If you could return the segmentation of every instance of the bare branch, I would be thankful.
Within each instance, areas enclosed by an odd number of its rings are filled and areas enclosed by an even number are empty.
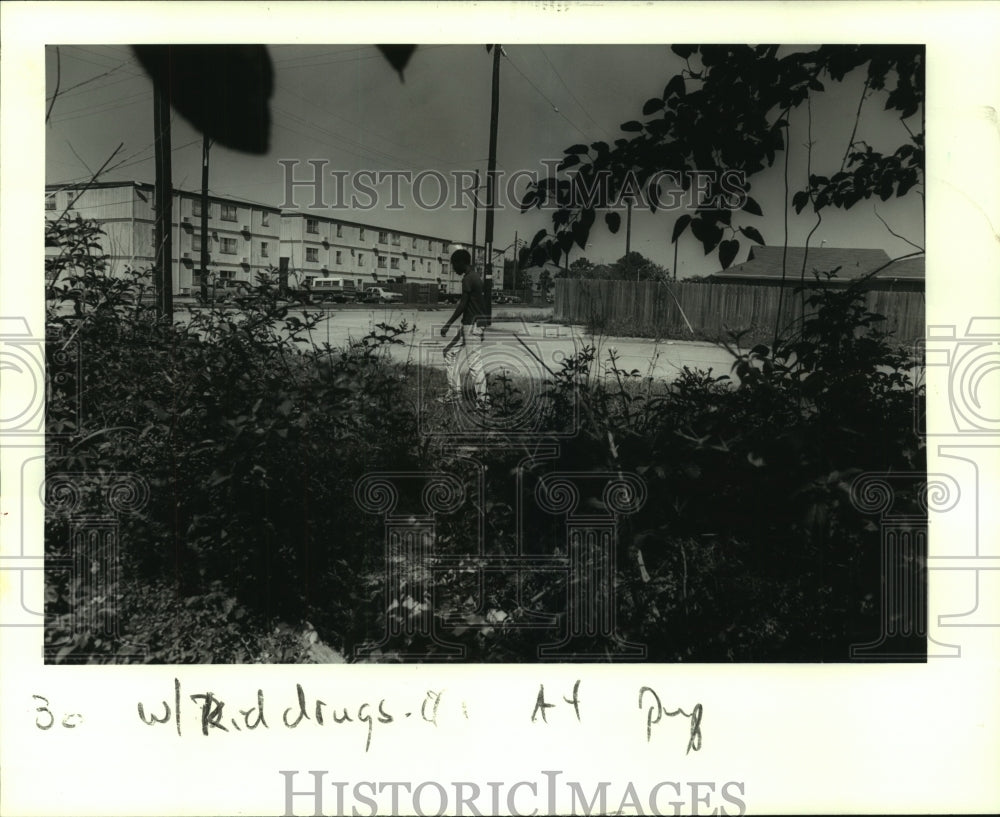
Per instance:
[[[851,148],[855,143],[855,138],[860,120],[861,111],[868,91],[868,79],[867,76],[862,88],[861,94],[856,112],[855,119],[852,130],[842,161],[840,170],[843,171]]]
[[[56,61],[56,86],[50,102],[49,107],[46,113],[45,121],[48,122],[52,112],[56,99],[59,94],[61,78],[61,59],[60,50],[58,46],[55,47]]]
[[[877,210],[877,206],[873,204],[873,210],[876,216],[883,224],[891,235],[903,241],[921,252],[924,252],[924,248],[895,232],[878,212]]]
[[[76,202],[90,187],[97,179],[111,161],[123,147],[124,143],[122,141],[97,171],[93,173],[90,180],[78,190],[76,195],[68,204],[60,216],[60,219],[66,215]]]

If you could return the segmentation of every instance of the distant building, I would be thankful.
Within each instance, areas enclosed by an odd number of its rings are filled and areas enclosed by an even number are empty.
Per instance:
[[[412,232],[389,229],[383,226],[308,213],[284,211],[281,216],[280,255],[288,259],[289,278],[296,285],[304,287],[311,278],[340,275],[354,279],[357,288],[378,283],[430,283],[447,282],[452,275],[448,253],[449,239]]]
[[[72,204],[68,214],[98,222],[105,233],[100,239],[101,251],[108,256],[110,275],[122,275],[127,268],[141,270],[154,264],[154,187],[150,183],[130,182],[98,182],[88,185],[46,185],[45,219],[56,219]],[[208,201],[209,270],[217,276],[215,286],[226,288],[255,281],[257,273],[265,272],[278,265],[281,214],[278,208],[254,202],[212,195]],[[201,232],[201,194],[175,189],[171,216],[173,290],[175,294],[188,294],[200,287]]]
[[[807,285],[816,282],[814,271],[821,273],[819,281],[827,281],[824,273],[838,270],[835,276],[828,281],[830,286],[846,286],[848,282],[879,270],[870,280],[870,288],[878,290],[925,291],[925,260],[923,256],[909,258],[890,263],[891,259],[882,249],[856,249],[821,247],[806,249],[802,247],[789,247],[786,254],[782,247],[752,247],[747,261],[708,276],[709,281],[779,287],[782,283],[782,260],[785,255],[785,286],[792,287],[800,285],[804,259]]]
[[[534,292],[540,288],[540,281],[544,271],[549,272],[549,279],[550,283],[555,281],[556,277],[564,272],[564,268],[551,261],[546,261],[542,264],[529,266],[522,270],[522,279],[526,282],[530,282],[530,287]]]
[[[259,273],[275,273],[286,258],[290,284],[302,288],[313,278],[341,275],[355,279],[355,285],[398,283],[430,283],[457,286],[448,251],[452,239],[391,228],[387,226],[298,211],[283,211],[272,205],[210,194],[208,204],[209,280],[219,289],[255,283]],[[106,234],[100,238],[100,251],[108,257],[110,275],[122,275],[127,269],[144,270],[154,264],[154,186],[148,183],[129,181],[68,185],[46,185],[45,214],[49,221],[67,213],[98,222]],[[173,293],[177,295],[195,294],[201,286],[201,194],[175,189],[171,217]],[[478,247],[477,257],[482,262],[482,247]]]

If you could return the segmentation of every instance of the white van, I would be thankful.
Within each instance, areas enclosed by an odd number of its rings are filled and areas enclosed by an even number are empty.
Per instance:
[[[310,288],[314,298],[321,300],[329,300],[342,303],[355,301],[356,287],[353,279],[342,277],[317,277],[312,280]]]

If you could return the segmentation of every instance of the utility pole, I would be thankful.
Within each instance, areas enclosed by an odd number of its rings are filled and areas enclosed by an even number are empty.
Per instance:
[[[516,292],[518,281],[518,265],[519,261],[518,246],[518,233],[516,230],[513,248],[513,265],[511,285],[511,290]]]
[[[154,78],[154,118],[155,204],[154,245],[154,287],[157,311],[160,317],[172,318],[173,311],[172,296],[172,238],[171,234],[172,208],[172,188],[170,107],[167,90],[163,86],[166,78]],[[170,57],[168,49],[168,78],[170,73]]]
[[[477,167],[474,192],[474,207],[472,233],[472,262],[475,267],[477,243],[477,226],[479,205],[478,200],[478,194],[480,187],[480,174]]]
[[[201,213],[200,220],[200,255],[201,283],[200,290],[202,303],[206,303],[208,299],[209,254],[208,245],[208,214],[209,206],[208,195],[210,137],[203,134],[202,159]]]
[[[632,217],[632,209],[633,203],[630,196],[627,201],[627,218],[626,241],[626,248],[625,259],[626,269],[629,273],[631,268],[630,249],[631,225]],[[639,274],[637,270],[637,284]]]
[[[492,284],[493,272],[492,255],[494,228],[494,211],[496,199],[496,164],[499,98],[500,61],[502,50],[501,45],[495,43],[492,47],[493,54],[491,112],[487,180],[487,204],[484,242],[485,254],[484,289],[487,314],[487,324],[491,323],[492,309]]]

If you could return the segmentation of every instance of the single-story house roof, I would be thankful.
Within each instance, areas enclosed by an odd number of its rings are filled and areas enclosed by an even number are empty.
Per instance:
[[[539,279],[544,269],[549,272],[550,278],[554,279],[556,275],[562,272],[564,268],[553,262],[547,261],[541,265],[534,265],[526,267],[522,270],[522,274],[530,278],[533,284],[537,285]]]
[[[805,247],[788,247],[785,257],[786,283],[797,283],[800,279],[804,260],[807,282],[814,281],[813,272],[823,273],[837,270],[835,280],[845,281],[864,276],[883,267],[875,276],[882,280],[902,280],[923,281],[925,276],[924,256],[920,256],[893,262],[885,251],[880,249],[837,248],[826,247],[808,248],[808,255]],[[774,283],[781,281],[784,247],[752,247],[747,261],[711,275],[711,280],[739,283],[767,282]]]

